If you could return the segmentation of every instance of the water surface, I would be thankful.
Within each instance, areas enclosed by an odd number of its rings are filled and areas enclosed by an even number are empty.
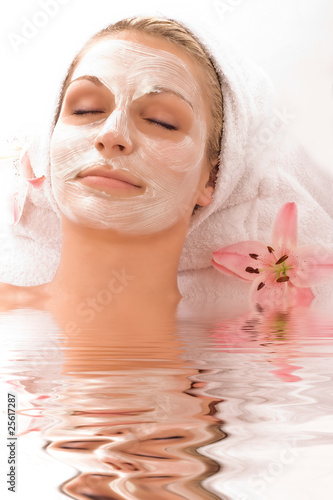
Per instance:
[[[127,335],[119,334],[107,324],[89,326],[75,335],[66,332],[47,311],[23,308],[0,314],[2,356],[1,389],[5,406],[8,392],[16,393],[18,403],[18,437],[17,499],[156,499],[309,500],[326,499],[333,487],[332,404],[332,383],[333,313],[318,308],[297,309],[287,312],[239,312],[226,308],[207,312],[185,305],[180,308],[174,325],[152,326],[150,331],[133,328]],[[5,485],[6,464],[2,469],[1,486],[2,498],[12,498]],[[5,455],[6,425],[5,420],[2,426],[2,454]]]

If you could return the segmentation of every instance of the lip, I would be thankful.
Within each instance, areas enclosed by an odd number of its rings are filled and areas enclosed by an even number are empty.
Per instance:
[[[111,170],[101,167],[92,167],[94,168],[89,168],[81,172],[77,177],[91,183],[104,185],[112,187],[130,187],[141,188],[140,181],[124,171],[118,170]]]

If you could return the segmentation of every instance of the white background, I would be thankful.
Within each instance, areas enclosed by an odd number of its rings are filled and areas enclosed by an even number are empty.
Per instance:
[[[187,11],[199,21],[204,18],[212,22],[213,29],[222,31],[245,53],[257,61],[271,75],[278,92],[280,109],[284,107],[293,118],[288,126],[322,167],[333,171],[333,28],[333,2],[329,0],[207,0],[194,2],[186,0],[36,0],[15,0],[1,3],[0,13],[3,54],[0,90],[0,136],[2,141],[13,134],[24,134],[38,124],[54,93],[54,86],[76,52],[91,34],[120,17],[159,12],[172,17]],[[27,23],[43,24],[43,12],[45,25],[36,28],[34,34],[21,43],[14,43],[13,38],[21,36]],[[45,13],[42,3],[55,5],[52,16]]]

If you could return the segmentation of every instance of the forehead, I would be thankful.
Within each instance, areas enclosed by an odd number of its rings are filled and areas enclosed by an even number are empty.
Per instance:
[[[116,95],[125,93],[135,98],[153,91],[162,91],[164,87],[181,95],[197,108],[202,102],[202,91],[199,80],[196,65],[184,51],[166,40],[141,38],[137,35],[133,36],[129,34],[120,38],[107,38],[95,43],[85,54],[72,75],[71,82],[84,76],[95,76]]]

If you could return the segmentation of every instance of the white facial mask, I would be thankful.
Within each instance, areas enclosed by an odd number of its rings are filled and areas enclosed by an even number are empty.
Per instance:
[[[149,234],[166,229],[176,223],[184,214],[184,208],[188,209],[196,191],[203,164],[207,129],[204,105],[199,84],[181,59],[168,52],[151,48],[141,44],[116,39],[96,43],[87,53],[77,67],[72,77],[72,81],[81,76],[89,75],[97,77],[114,95],[115,103],[108,116],[85,125],[64,123],[60,117],[54,130],[51,141],[51,178],[54,195],[61,211],[69,220],[95,228],[113,229],[128,234]],[[157,133],[149,133],[137,127],[129,114],[133,101],[150,92],[159,92],[163,87],[181,95],[193,105],[193,125],[182,135],[172,136],[178,132],[161,130]],[[121,191],[110,194],[83,184],[75,178],[82,170],[100,165],[111,170],[123,170],[139,179],[145,188],[129,195]],[[108,158],[106,154],[102,155],[94,145],[95,139],[112,133],[120,141],[125,140],[132,145],[131,153],[125,154],[120,151]],[[158,113],[149,113],[149,118],[159,120]],[[160,126],[151,124],[152,129]]]

